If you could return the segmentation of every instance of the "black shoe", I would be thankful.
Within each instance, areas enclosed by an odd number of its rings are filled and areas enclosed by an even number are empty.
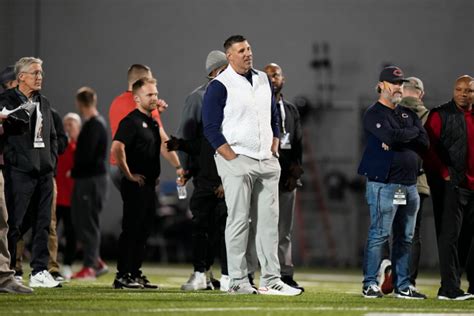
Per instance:
[[[212,277],[211,276],[210,281],[211,283],[213,288],[216,290],[220,290],[220,282],[219,280]]]
[[[128,273],[126,274],[121,276],[117,275],[113,283],[113,288],[118,289],[128,288],[133,289],[142,289],[144,286],[133,279],[132,279],[130,274]]]
[[[459,300],[457,301],[473,299],[474,295],[469,293],[466,293],[460,289],[446,290],[440,288],[438,292],[437,298],[441,300]]]
[[[156,289],[160,288],[157,286],[159,285],[153,284],[149,281],[145,275],[141,274],[138,276],[133,278],[134,281],[139,284],[143,286],[143,288],[152,289]]]
[[[284,283],[294,288],[299,289],[303,292],[304,292],[304,287],[300,286],[293,278],[292,276],[282,276],[281,279]]]
[[[59,282],[63,282],[67,280],[65,278],[61,273],[57,272],[50,272],[51,276],[53,277],[55,281]]]
[[[376,284],[373,284],[363,288],[362,293],[365,298],[381,298],[384,296],[380,289]]]
[[[474,287],[470,286],[469,287],[467,293],[474,295]]]
[[[418,291],[414,286],[410,286],[407,288],[402,290],[396,289],[395,291],[395,295],[397,298],[408,299],[427,299],[427,296],[419,292]]]

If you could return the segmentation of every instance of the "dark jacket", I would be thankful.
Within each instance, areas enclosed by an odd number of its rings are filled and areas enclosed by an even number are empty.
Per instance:
[[[434,112],[438,112],[440,116],[442,124],[441,133],[438,145],[437,151],[441,160],[445,163],[449,170],[451,181],[454,185],[458,185],[465,180],[467,151],[467,142],[468,144],[466,123],[464,113],[458,109],[454,101],[450,101],[432,110]]]
[[[280,114],[280,122],[279,124],[281,137],[285,132],[290,134],[289,138],[291,146],[291,149],[282,149],[280,141],[279,156],[280,154],[279,160],[281,168],[281,173],[279,185],[280,190],[291,191],[295,188],[290,185],[290,187],[286,186],[287,181],[291,176],[295,180],[299,179],[303,173],[302,164],[303,147],[302,136],[302,131],[299,113],[296,106],[284,99],[283,100],[283,104],[285,111],[285,116],[284,129],[283,127],[283,123],[281,119],[280,105],[277,101],[277,107]]]
[[[33,140],[36,121],[37,116],[34,110],[31,116],[29,130],[21,135],[11,135],[6,138],[4,150],[4,158],[6,166],[20,172],[27,173],[34,176],[47,174],[53,172],[55,168],[57,159],[57,137],[52,117],[50,102],[43,96],[40,94],[36,95],[40,103],[40,108],[43,119],[43,127],[42,134],[45,148],[33,148]],[[10,89],[0,95],[0,108],[5,107],[10,110],[15,109],[23,103],[15,89]]]
[[[177,131],[177,136],[185,140],[190,140],[191,142],[199,138],[203,137],[202,112],[202,103],[204,94],[209,83],[206,83],[195,89],[186,99],[184,107],[181,116],[181,121]],[[200,169],[198,156],[200,152],[189,153],[189,151],[180,150],[178,153],[182,167],[186,170],[188,179],[197,175]],[[199,152],[200,142],[195,146]]]
[[[367,135],[367,144],[361,161],[359,166],[358,173],[365,176],[371,181],[395,183],[408,185],[415,184],[417,176],[421,173],[421,160],[417,154],[422,152],[428,148],[429,142],[427,134],[422,125],[420,120],[414,112],[406,108],[399,106],[392,110],[378,102],[368,108],[365,114],[363,120],[364,129]],[[389,146],[390,150],[384,150],[382,145],[384,143]]]
[[[52,116],[55,130],[56,130],[57,139],[58,147],[58,155],[60,155],[64,153],[68,145],[68,137],[64,129],[62,120],[60,116],[57,111],[53,108],[51,108]]]

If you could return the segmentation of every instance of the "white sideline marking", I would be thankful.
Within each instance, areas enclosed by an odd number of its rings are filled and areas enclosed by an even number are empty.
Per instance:
[[[198,308],[194,307],[186,308],[160,308],[138,309],[120,309],[120,313],[164,313],[168,312],[179,313],[187,313],[191,312],[198,313],[221,312],[248,311],[263,311],[268,312],[291,311],[360,311],[368,311],[373,310],[365,315],[369,316],[382,315],[388,316],[422,315],[424,316],[431,315],[439,316],[439,313],[449,313],[449,315],[464,316],[472,316],[474,310],[439,308],[441,309],[431,308],[410,308],[406,309],[400,308],[375,308],[366,306],[364,307],[346,307],[319,306],[317,307],[280,307],[276,308],[266,307],[206,307]],[[46,314],[74,314],[81,313],[100,312],[100,309],[80,310],[76,310],[72,309],[64,310],[53,309],[49,310],[33,310],[24,309],[11,312],[15,314],[23,313],[34,314],[32,313]],[[392,312],[383,314],[379,311]],[[114,311],[108,308],[107,312]],[[392,313],[394,312],[403,312],[401,313]],[[465,312],[471,312],[469,315]],[[459,314],[451,314],[456,312]]]

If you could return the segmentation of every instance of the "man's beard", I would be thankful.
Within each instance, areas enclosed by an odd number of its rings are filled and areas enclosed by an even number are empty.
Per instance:
[[[395,97],[395,95],[391,97],[391,101],[393,104],[397,104],[401,102],[402,98],[401,96],[397,95]]]

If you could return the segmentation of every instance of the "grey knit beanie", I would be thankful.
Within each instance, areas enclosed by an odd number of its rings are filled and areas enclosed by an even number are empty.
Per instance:
[[[222,51],[216,50],[212,50],[208,55],[206,61],[206,75],[208,75],[214,70],[228,63],[226,56]]]

